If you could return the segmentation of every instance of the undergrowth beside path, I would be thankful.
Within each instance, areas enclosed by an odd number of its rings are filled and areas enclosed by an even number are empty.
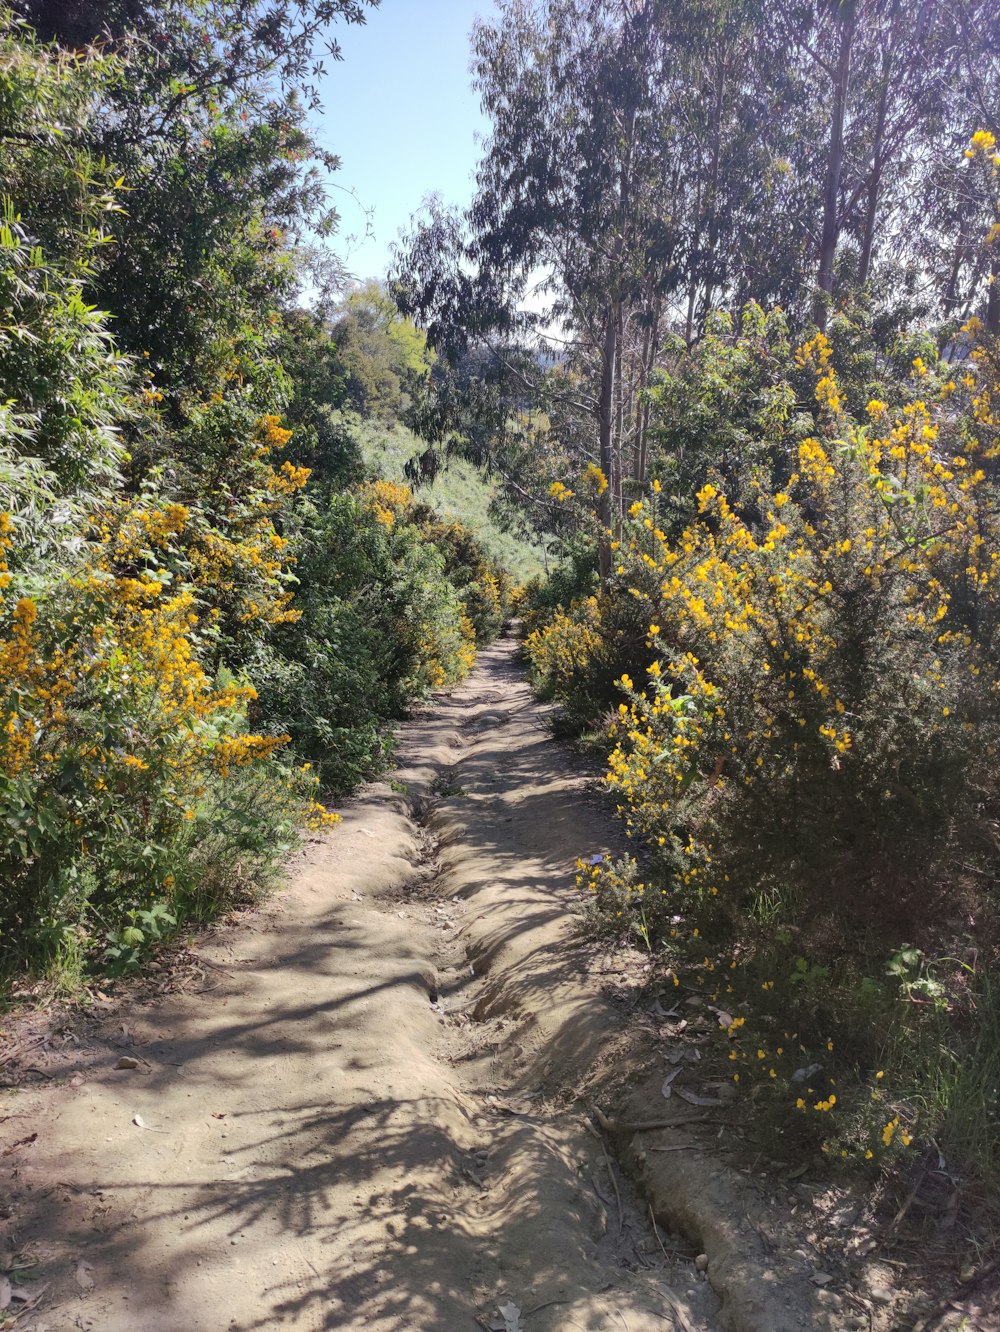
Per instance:
[[[853,1172],[889,1205],[919,1212],[928,1235],[960,1224],[970,1246],[992,1243],[1000,1194],[1000,1019],[996,884],[997,754],[1000,750],[998,655],[1000,540],[995,490],[997,347],[983,338],[960,373],[923,355],[861,404],[845,328],[814,336],[793,353],[781,314],[749,309],[736,327],[723,319],[662,393],[664,435],[682,434],[685,410],[750,347],[768,346],[774,397],[812,387],[811,412],[757,421],[752,474],[727,471],[706,459],[688,507],[658,479],[637,495],[613,549],[612,575],[599,585],[585,548],[549,582],[529,592],[525,648],[537,686],[563,706],[561,726],[605,738],[606,780],[632,846],[624,857],[581,856],[577,880],[589,930],[644,947],[715,1014],[715,1053],[735,1093],[783,1156]],[[734,393],[758,391],[737,378]]]

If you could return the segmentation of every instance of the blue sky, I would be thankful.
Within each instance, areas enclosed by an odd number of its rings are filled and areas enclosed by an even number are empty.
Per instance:
[[[469,76],[469,35],[476,16],[489,17],[493,11],[492,0],[383,0],[380,9],[370,12],[366,26],[336,28],[344,58],[341,63],[330,61],[322,89],[324,109],[318,124],[320,142],[343,159],[332,198],[342,217],[341,234],[334,246],[359,278],[383,276],[389,260],[389,247],[427,193],[440,192],[447,203],[465,204],[471,196],[478,149],[475,135],[486,129]],[[354,190],[361,205],[373,209],[373,238],[363,239],[365,218],[361,208],[341,191]]]

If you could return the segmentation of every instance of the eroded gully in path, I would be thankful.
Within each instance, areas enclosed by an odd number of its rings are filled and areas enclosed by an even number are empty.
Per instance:
[[[572,938],[573,861],[616,835],[588,791],[589,777],[550,739],[508,639],[486,652],[466,684],[402,730],[393,784],[375,784],[349,805],[340,826],[310,843],[294,865],[287,889],[250,922],[216,930],[198,948],[219,986],[203,996],[169,994],[124,1015],[137,1069],[116,1069],[121,1014],[71,1048],[49,1086],[8,1098],[1,1133],[10,1144],[36,1125],[39,1137],[9,1154],[4,1248],[33,1251],[50,1286],[21,1327],[109,1332],[214,1332],[284,1327],[409,1332],[520,1328],[527,1332],[713,1331],[716,1299],[688,1259],[670,1260],[587,1124],[581,1091],[612,1058],[616,1015]]]

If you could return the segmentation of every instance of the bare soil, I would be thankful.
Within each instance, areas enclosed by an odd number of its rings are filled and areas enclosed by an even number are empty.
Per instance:
[[[666,1046],[648,1038],[662,1011],[648,961],[582,944],[575,929],[574,860],[616,848],[620,832],[594,794],[592,773],[553,741],[506,639],[484,654],[468,682],[402,729],[393,782],[373,784],[347,806],[340,826],[303,844],[280,895],[164,957],[158,974],[80,1007],[4,1021],[8,1046],[0,1045],[0,1274],[0,1324],[42,1332],[218,1332],[289,1327],[397,1332],[665,1332],[765,1332],[895,1326],[896,1293],[882,1306],[833,1260],[824,1234],[802,1247],[808,1221],[796,1196],[770,1198],[724,1157],[726,1124],[739,1123],[739,1109],[695,1112],[660,1095]],[[653,1114],[677,1121],[670,1129],[635,1130]],[[598,1132],[595,1105],[616,1116]]]
[[[341,826],[310,840],[290,869],[288,886],[261,911],[208,933],[183,955],[180,978],[51,1019],[33,1050],[20,1027],[16,1055],[2,1072],[22,1085],[0,1095],[0,1260],[18,1293],[4,1311],[20,1328],[150,1332],[269,1328],[403,1330],[628,1328],[633,1332],[714,1328],[717,1298],[696,1272],[690,1247],[664,1257],[649,1220],[586,1120],[575,1090],[605,1062],[620,1015],[587,968],[591,953],[575,943],[570,909],[573,860],[616,834],[588,793],[589,778],[550,739],[507,642],[489,651],[465,686],[402,729],[394,782],[371,786],[346,808]]]

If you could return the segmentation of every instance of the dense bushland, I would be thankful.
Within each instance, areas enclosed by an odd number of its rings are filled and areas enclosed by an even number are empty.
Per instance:
[[[561,704],[561,724],[607,748],[608,782],[634,849],[616,863],[583,857],[579,875],[592,928],[638,941],[705,994],[719,1020],[720,1063],[787,1141],[873,1165],[923,1149],[995,1182],[1000,1045],[997,908],[1000,291],[996,26],[990,0],[956,6],[587,0],[503,0],[473,34],[473,74],[491,125],[470,207],[461,215],[434,204],[400,248],[391,282],[349,290],[323,241],[337,226],[324,194],[330,159],[308,126],[313,47],[326,24],[364,20],[358,0],[99,7],[100,14],[24,0],[44,40],[5,9],[0,16],[0,875],[0,952],[5,970],[130,965],[149,941],[266,880],[301,821],[325,821],[317,791],[342,792],[386,761],[388,723],[415,697],[458,680],[511,607],[511,583],[474,534],[413,496],[454,460],[480,468],[496,492],[491,516],[563,560],[524,603],[525,650],[538,688]],[[372,479],[364,458],[392,459],[393,475]]]
[[[583,725],[601,728],[611,749],[607,778],[636,850],[623,860],[580,863],[592,923],[662,950],[718,1004],[733,1077],[779,1116],[786,1135],[870,1162],[930,1134],[974,1174],[995,1177],[997,898],[998,610],[1000,522],[996,484],[998,348],[974,321],[956,336],[901,338],[884,357],[863,329],[842,319],[793,350],[783,317],[750,306],[735,325],[723,317],[654,389],[651,431],[662,447],[649,488],[630,505],[610,578],[596,595],[582,595],[576,567],[558,605],[537,593],[526,649],[535,677]],[[609,715],[603,703],[615,687],[619,699]]]
[[[444,524],[399,485],[367,481],[344,406],[400,412],[425,340],[369,288],[333,311],[304,312],[295,299],[307,258],[292,234],[322,227],[322,178],[296,93],[293,48],[305,30],[261,27],[257,55],[292,60],[285,89],[229,67],[183,82],[186,65],[232,36],[224,10],[184,12],[157,8],[159,56],[127,25],[98,48],[45,44],[6,10],[0,16],[0,597],[0,973],[45,969],[66,985],[94,965],[123,970],[185,919],[200,919],[267,884],[301,827],[335,821],[316,797],[343,792],[386,762],[388,728],[414,698],[459,679],[506,616],[510,582],[459,524]],[[351,19],[362,11],[350,4],[324,7]]]
[[[400,715],[409,700],[459,681],[474,663],[477,646],[496,637],[508,615],[513,588],[506,573],[487,556],[474,535],[457,522],[445,523],[399,483],[376,481],[333,496],[326,509],[310,513],[303,524],[294,606],[299,618],[276,633],[273,650],[265,647],[253,672],[262,713],[291,736],[295,752],[311,761],[326,790],[342,793],[384,765],[387,758],[387,721]]]

